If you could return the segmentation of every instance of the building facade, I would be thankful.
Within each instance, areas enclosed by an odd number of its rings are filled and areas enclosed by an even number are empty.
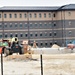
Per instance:
[[[10,7],[12,6],[6,7],[1,7],[0,10],[0,39],[5,38],[7,38],[18,37],[20,42],[22,42],[24,40],[29,40],[29,44],[32,45],[35,40],[37,44],[39,47],[50,47],[54,44],[58,44],[60,46],[66,46],[66,43],[72,43],[75,39],[75,32],[74,34],[75,30],[75,4],[68,4],[70,5],[66,5],[58,7]]]

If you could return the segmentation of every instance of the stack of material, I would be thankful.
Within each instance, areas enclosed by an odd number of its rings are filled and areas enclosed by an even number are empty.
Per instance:
[[[55,44],[50,48],[59,48],[61,47]]]
[[[36,42],[34,40],[33,47],[33,48],[37,48]]]
[[[13,59],[18,60],[23,60],[27,58],[32,59],[32,54],[28,54],[28,53],[21,55],[19,55],[15,53],[12,55],[10,55],[6,57],[5,56],[6,60],[15,60]]]

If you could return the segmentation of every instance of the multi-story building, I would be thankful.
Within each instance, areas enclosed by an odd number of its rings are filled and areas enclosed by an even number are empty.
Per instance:
[[[17,37],[19,38],[19,42],[20,41],[27,39],[29,40],[29,44],[31,44],[32,45],[34,41],[35,40],[38,46],[41,47],[49,47],[53,45],[53,44],[57,44],[61,46],[65,46],[66,44],[66,42],[70,42],[70,43],[75,40],[75,32],[74,34],[75,30],[75,4],[68,4],[70,5],[66,5],[58,7],[54,6],[55,7],[13,7],[15,6],[11,7],[12,6],[6,7],[1,7],[0,10],[0,39],[4,38],[8,38]]]

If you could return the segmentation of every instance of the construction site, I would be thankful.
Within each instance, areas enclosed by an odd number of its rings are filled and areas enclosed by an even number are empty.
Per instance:
[[[72,4],[73,0],[70,4],[66,4],[69,2],[68,0],[64,1],[54,1],[53,0],[53,5],[51,0],[46,1],[42,0],[39,1],[39,3],[35,0],[31,0],[31,2],[27,0],[20,1],[21,0],[8,0],[10,1],[4,0],[6,1],[2,0],[0,2],[1,3],[0,6],[2,5],[2,7],[0,7],[0,65],[0,75],[75,75],[75,3]],[[16,6],[19,1],[22,5],[18,4],[20,5]],[[46,3],[49,3],[49,5],[46,6]],[[67,2],[64,4],[62,5],[63,2]],[[29,4],[26,6],[27,3],[31,3]],[[32,4],[35,6],[30,6]],[[23,5],[23,2],[25,4]],[[55,2],[56,5],[54,5]],[[38,5],[38,6],[35,5],[39,4]],[[60,5],[60,6],[57,5],[61,4]],[[41,6],[40,4],[41,2]],[[42,5],[43,3],[43,7]]]
[[[3,57],[3,75],[75,75],[75,51],[74,47],[73,49],[71,49],[73,45],[71,43],[69,47],[61,47],[55,44],[52,47],[48,48],[40,48],[37,46],[35,41],[34,40],[33,46],[28,45],[28,41],[26,40],[23,41],[22,44],[22,52],[18,49],[21,49],[21,48],[18,47],[20,46],[15,44],[20,44],[16,42],[18,42],[18,38],[16,38],[16,41],[14,37],[11,41],[6,39],[5,40],[1,40],[0,47],[0,54],[3,51],[2,55]],[[40,56],[42,55],[42,64],[43,74],[41,74],[41,60]],[[14,44],[12,43],[15,42],[13,47],[12,45],[9,48],[9,43],[12,42],[11,44]],[[16,49],[19,51],[14,50]],[[0,75],[2,75],[1,73]],[[2,48],[2,51],[1,50]]]

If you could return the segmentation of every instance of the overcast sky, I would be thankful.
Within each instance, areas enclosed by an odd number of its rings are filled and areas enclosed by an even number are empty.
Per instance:
[[[5,6],[61,6],[67,4],[75,4],[75,0],[0,0],[0,7]]]

